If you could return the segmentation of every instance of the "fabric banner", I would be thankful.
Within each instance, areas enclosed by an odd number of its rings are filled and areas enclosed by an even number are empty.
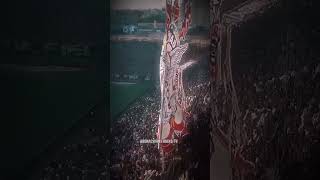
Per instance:
[[[160,60],[160,77],[161,99],[161,106],[159,120],[159,125],[158,136],[160,140],[167,139],[172,139],[176,137],[180,138],[187,133],[185,120],[186,100],[183,84],[183,71],[194,63],[190,61],[183,64],[182,57],[188,48],[189,44],[184,42],[187,32],[191,22],[191,6],[189,0],[166,0],[166,32],[164,36]],[[169,153],[172,149],[167,148],[167,144],[161,143],[164,151]],[[169,133],[173,131],[175,133]]]

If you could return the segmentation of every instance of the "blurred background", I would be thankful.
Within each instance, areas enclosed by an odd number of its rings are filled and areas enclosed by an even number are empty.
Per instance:
[[[107,43],[108,35],[108,20],[107,16],[109,4],[105,2],[92,2],[80,0],[62,1],[63,0],[51,1],[30,0],[32,1],[8,1],[4,3],[2,14],[1,49],[0,76],[1,82],[1,90],[0,97],[1,111],[0,115],[1,123],[0,129],[1,135],[0,166],[2,179],[25,179],[38,170],[37,166],[45,166],[39,164],[48,162],[71,136],[84,127],[89,127],[88,123],[100,128],[102,133],[108,129],[108,123],[106,102],[108,102],[106,91],[108,72],[108,47]],[[103,113],[94,118],[89,119],[88,114],[92,116],[97,105]]]

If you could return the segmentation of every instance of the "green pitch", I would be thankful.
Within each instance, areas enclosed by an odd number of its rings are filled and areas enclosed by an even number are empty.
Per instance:
[[[113,119],[116,117],[127,108],[127,106],[139,97],[148,91],[149,89],[153,87],[153,83],[151,82],[141,82],[143,83],[131,84],[110,84],[110,107],[111,119]]]

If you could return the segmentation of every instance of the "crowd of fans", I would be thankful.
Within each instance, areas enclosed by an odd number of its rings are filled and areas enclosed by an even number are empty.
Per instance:
[[[307,161],[311,158],[311,148],[315,145],[319,143],[320,123],[320,64],[313,63],[302,66],[296,66],[296,68],[280,72],[276,72],[266,69],[267,66],[259,65],[252,71],[247,71],[234,77],[235,87],[237,94],[240,112],[240,116],[233,120],[233,130],[232,143],[234,148],[242,146],[244,157],[255,164],[255,171],[246,177],[246,179],[261,179],[266,178],[267,171],[273,171],[273,176],[282,176],[286,168],[295,163],[303,163]],[[231,107],[226,105],[231,101],[226,94],[221,93],[220,103],[224,106],[220,109],[221,114],[221,118],[217,118],[215,124],[223,131],[227,134],[231,123],[229,113]]]
[[[108,176],[108,158],[107,154],[108,150],[108,146],[109,141],[106,135],[100,132],[95,128],[82,128],[81,135],[81,140],[76,143],[68,143],[60,150],[58,152],[49,163],[40,173],[40,179],[44,180],[61,179],[72,180],[81,179],[85,180],[88,179],[105,180]]]
[[[112,142],[111,159],[111,178],[118,179],[124,178],[127,179],[142,179],[146,176],[152,174],[156,176],[160,176],[161,169],[160,156],[157,144],[145,143],[146,144],[140,143],[140,140],[147,139],[157,139],[156,134],[157,130],[158,118],[160,107],[160,91],[155,90],[139,98],[113,123],[111,131]]]
[[[111,135],[112,139],[111,164],[111,177],[117,179],[123,178],[128,179],[142,179],[146,177],[151,176],[155,179],[165,176],[162,164],[162,156],[158,148],[158,144],[149,144],[140,143],[140,140],[147,139],[157,139],[156,135],[160,108],[160,89],[158,88],[139,98],[122,114],[115,121],[112,127]],[[186,110],[193,115],[187,120],[190,124],[197,124],[191,122],[196,122],[199,118],[200,113],[206,111],[208,106],[207,105],[209,100],[207,96],[209,84],[208,81],[199,81],[204,75],[195,77],[191,82],[189,78],[185,83],[186,99],[189,108]]]
[[[54,156],[36,176],[43,180],[60,179],[64,179],[71,180],[75,179],[79,180],[91,179],[100,180],[109,178],[112,179],[158,179],[166,177],[172,177],[171,170],[176,177],[180,177],[182,172],[184,176],[191,175],[192,169],[198,169],[199,163],[199,156],[204,154],[191,149],[190,142],[199,143],[192,146],[202,149],[209,149],[207,148],[200,148],[205,143],[201,143],[195,138],[187,142],[179,142],[179,147],[183,146],[182,150],[189,153],[193,151],[193,155],[187,155],[191,158],[192,164],[184,160],[184,168],[181,164],[181,155],[174,157],[174,162],[179,161],[178,165],[170,165],[168,159],[164,159],[158,148],[158,144],[146,143],[140,143],[141,140],[158,139],[156,137],[160,107],[160,87],[158,86],[137,99],[132,104],[127,107],[125,111],[112,122],[109,136],[97,127],[83,127],[77,134],[76,140],[71,140],[58,149]],[[190,130],[196,134],[202,134],[197,131],[205,132],[200,127],[207,127],[204,122],[198,123],[200,119],[210,119],[202,115],[208,110],[209,96],[209,84],[204,73],[199,73],[184,80],[186,99],[188,105],[187,112],[191,114],[187,119],[189,126],[194,127]],[[89,113],[88,118],[94,118],[96,112],[94,110]],[[180,145],[183,143],[188,144],[188,146]],[[179,165],[180,171],[176,171]],[[163,171],[164,167],[168,170]],[[165,161],[165,166],[162,165]]]
[[[253,172],[245,175],[247,179],[264,179],[271,170],[274,176],[283,177],[292,164],[309,162],[312,157],[313,146],[319,144],[320,130],[320,85],[320,64],[315,63],[305,65],[279,73],[263,70],[263,65],[258,65],[254,71],[247,71],[238,75],[234,79],[240,113],[239,117],[233,120],[232,148],[241,147],[244,158],[254,163],[255,167]],[[105,179],[110,164],[111,179],[142,179],[152,176],[154,180],[163,176],[161,155],[157,144],[142,144],[139,140],[148,139],[157,139],[156,135],[160,106],[160,90],[156,88],[139,98],[131,105],[112,123],[110,143],[105,135],[98,134],[94,128],[87,128],[85,133],[89,139],[83,143],[73,144],[64,146],[59,158],[51,162],[42,172],[42,179]],[[185,80],[186,101],[189,106],[187,110],[191,115],[188,120],[189,126],[196,130],[201,125],[200,120],[209,120],[208,114],[210,99],[209,89],[210,85],[200,74],[193,79]],[[220,118],[216,119],[215,125],[227,134],[230,127],[230,109],[227,105],[230,101],[230,95],[222,93],[217,100],[221,105]],[[107,144],[111,143],[111,155],[107,156]],[[186,147],[186,151],[193,151],[191,147]],[[195,163],[191,168],[199,165]]]

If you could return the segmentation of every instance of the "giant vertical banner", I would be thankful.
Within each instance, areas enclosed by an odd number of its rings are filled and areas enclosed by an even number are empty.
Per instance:
[[[167,143],[163,143],[163,140],[172,140],[176,137],[183,137],[187,132],[185,119],[186,101],[183,83],[183,71],[194,63],[190,61],[183,63],[182,57],[187,50],[189,44],[185,42],[186,35],[191,21],[191,5],[189,0],[166,0],[166,31],[164,36],[160,60],[160,77],[161,99],[161,106],[159,118],[158,135],[163,152],[167,154],[173,150],[173,144]]]

